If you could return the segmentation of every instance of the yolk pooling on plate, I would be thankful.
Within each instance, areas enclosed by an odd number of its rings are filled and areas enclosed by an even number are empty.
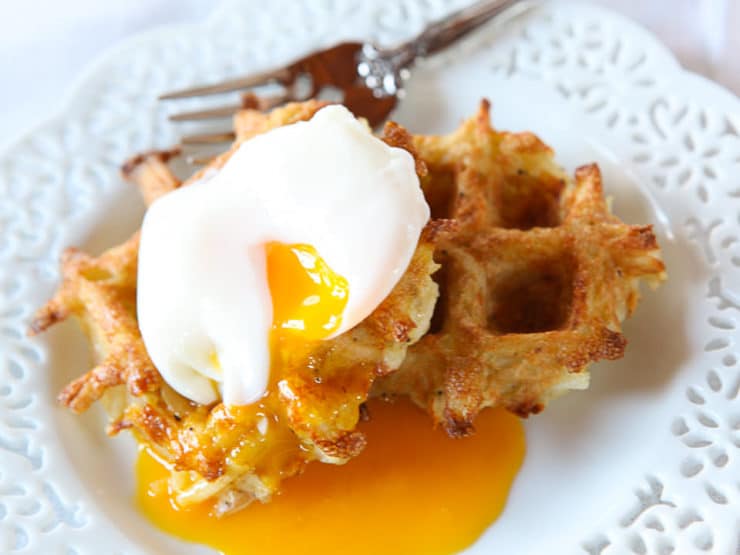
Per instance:
[[[369,441],[364,453],[344,466],[315,463],[308,466],[303,476],[285,482],[283,490],[269,504],[254,503],[235,514],[220,519],[212,515],[212,506],[206,503],[185,509],[178,507],[170,498],[167,467],[147,449],[142,447],[137,465],[137,503],[145,515],[158,527],[184,540],[206,544],[227,555],[318,553],[325,555],[352,553],[356,555],[384,553],[443,555],[454,553],[470,545],[500,513],[524,455],[524,433],[518,418],[502,410],[490,410],[479,417],[477,435],[462,440],[449,438],[442,430],[433,430],[428,416],[406,401],[393,404],[376,401],[370,403],[371,421],[359,425]],[[311,245],[270,243],[265,246],[267,280],[274,310],[271,337],[272,365],[279,365],[285,355],[338,332],[350,293],[348,280],[337,274]],[[279,376],[279,367],[270,371]]]
[[[140,509],[156,526],[184,540],[206,544],[226,555],[283,555],[298,553],[345,554],[362,555],[423,553],[427,555],[448,555],[464,549],[474,542],[502,511],[512,482],[522,463],[525,451],[523,426],[517,417],[501,409],[485,410],[476,421],[476,435],[462,439],[451,439],[441,430],[433,430],[428,415],[406,401],[387,403],[378,400],[369,402],[371,419],[358,427],[367,435],[368,445],[361,455],[343,466],[314,463],[308,466],[304,474],[283,484],[283,491],[267,504],[255,502],[236,514],[219,519],[210,515],[210,506],[203,505],[188,509],[176,509],[169,497],[167,486],[168,470],[145,448],[141,449],[137,467],[136,501]]]
[[[283,484],[283,491],[267,504],[255,503],[231,516],[217,518],[211,514],[211,505],[206,503],[186,509],[176,507],[168,489],[168,468],[148,450],[142,447],[137,465],[137,503],[144,514],[158,527],[182,539],[205,544],[227,555],[245,555],[310,553],[362,555],[424,553],[428,555],[448,555],[468,547],[502,511],[511,484],[523,460],[525,449],[523,427],[517,417],[500,409],[485,411],[477,420],[477,435],[463,439],[451,439],[441,430],[433,430],[429,417],[406,400],[391,404],[376,400],[369,403],[371,419],[358,427],[367,435],[368,445],[362,455],[343,466],[315,463],[308,466],[304,474]],[[266,247],[266,271],[273,304],[272,347],[274,364],[279,364],[285,353],[303,348],[307,342],[328,337],[339,328],[349,293],[348,281],[334,272],[311,245],[270,243]]]

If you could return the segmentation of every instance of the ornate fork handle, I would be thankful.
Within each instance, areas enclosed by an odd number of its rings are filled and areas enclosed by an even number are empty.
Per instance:
[[[437,53],[465,35],[481,26],[498,14],[523,0],[483,0],[451,14],[427,27],[418,35],[410,40],[390,49],[382,49],[369,44],[365,44],[358,59],[358,72],[365,83],[377,97],[398,95],[402,90],[402,83],[408,76],[408,71],[417,59]]]
[[[332,95],[333,100],[340,101],[358,116],[363,116],[373,127],[382,124],[403,96],[403,84],[416,60],[436,53],[514,5],[535,0],[481,0],[431,24],[413,39],[391,48],[379,48],[369,43],[345,42],[311,53],[284,66],[208,85],[189,88],[164,94],[159,99],[171,99],[222,93],[244,89],[250,92],[242,94],[240,103],[170,115],[172,121],[201,120],[227,117],[244,108],[254,108],[265,110],[284,103],[300,101],[326,93]],[[198,144],[217,143],[233,140],[233,132],[190,135],[182,138],[182,144]],[[278,84],[281,91],[270,96],[260,96],[254,91],[265,84]]]

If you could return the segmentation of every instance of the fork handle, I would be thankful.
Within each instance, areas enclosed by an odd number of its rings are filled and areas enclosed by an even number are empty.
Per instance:
[[[529,4],[534,0],[481,0],[467,7],[457,11],[429,25],[416,37],[392,48],[378,48],[366,42],[357,58],[357,72],[376,98],[395,97],[403,94],[403,83],[417,59],[437,53],[465,35],[478,28],[512,6],[520,3]]]
[[[413,45],[417,58],[431,55],[445,48],[465,35],[481,26],[500,13],[523,0],[482,0],[470,6],[457,11],[430,25],[407,44]]]
[[[397,68],[407,68],[413,65],[416,59],[434,54],[447,47],[460,38],[476,29],[510,7],[524,0],[481,0],[470,6],[457,11],[429,25],[420,34],[408,41],[386,51],[386,55],[393,59]]]

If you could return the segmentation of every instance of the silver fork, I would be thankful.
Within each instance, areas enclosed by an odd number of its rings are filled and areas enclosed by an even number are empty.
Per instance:
[[[383,122],[404,95],[403,85],[410,75],[410,70],[417,60],[436,53],[523,0],[483,0],[451,14],[427,27],[416,37],[393,48],[380,48],[370,43],[347,42],[310,54],[283,67],[210,85],[181,90],[160,95],[160,100],[200,96],[261,87],[268,85],[277,85],[279,92],[267,95],[258,95],[252,90],[242,93],[240,103],[209,109],[173,114],[169,119],[173,121],[202,120],[230,117],[239,110],[246,108],[266,110],[287,102],[307,100],[328,92],[357,116],[365,118],[373,128]],[[181,139],[183,144],[208,144],[231,141],[235,138],[232,132],[187,135]]]

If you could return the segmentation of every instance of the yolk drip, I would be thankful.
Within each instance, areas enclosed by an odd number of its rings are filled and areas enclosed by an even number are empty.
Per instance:
[[[206,544],[227,555],[318,553],[325,555],[351,553],[355,555],[424,553],[430,555],[448,555],[468,547],[502,511],[511,484],[524,458],[524,431],[518,418],[502,410],[490,410],[478,416],[476,436],[460,440],[450,439],[440,430],[433,430],[429,417],[408,402],[389,403],[369,402],[371,421],[359,425],[369,441],[364,453],[344,466],[310,463],[303,475],[283,482],[282,491],[267,505],[256,502],[238,513],[219,519],[211,515],[210,503],[182,510],[171,501],[167,480],[170,472],[145,448],[141,449],[137,467],[138,482],[136,500],[143,513],[159,528],[185,540]],[[266,248],[268,282],[273,302],[272,372],[280,372],[283,358],[309,342],[326,338],[339,328],[348,297],[348,281],[332,271],[311,246],[271,243]]]
[[[266,249],[268,282],[273,302],[273,329],[278,332],[293,332],[303,340],[316,340],[325,338],[339,328],[342,314],[347,302],[349,289],[347,280],[335,273],[321,258],[313,247],[301,244],[289,245],[270,243]]]
[[[433,430],[428,416],[408,402],[386,403],[373,401],[369,403],[371,420],[359,426],[368,438],[368,445],[361,455],[343,466],[311,463],[303,475],[283,482],[283,491],[268,504],[254,503],[236,514],[220,519],[210,516],[208,506],[177,510],[170,501],[166,484],[168,472],[145,448],[141,450],[137,466],[138,487],[135,499],[141,510],[156,526],[184,540],[206,544],[226,555],[289,554],[300,553],[330,555],[350,553],[354,555],[423,553],[427,555],[446,555],[458,552],[473,543],[502,511],[512,482],[523,460],[525,449],[523,428],[518,418],[500,409],[484,411],[476,421],[477,434],[466,439],[451,439],[440,430]]]

